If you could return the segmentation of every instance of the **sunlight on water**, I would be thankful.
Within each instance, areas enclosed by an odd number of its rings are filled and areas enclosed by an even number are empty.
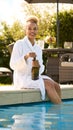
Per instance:
[[[72,130],[73,128],[73,101],[66,101],[65,103],[65,101],[60,105],[55,105],[47,102],[41,103],[32,104],[28,105],[13,106],[11,107],[12,106],[7,106],[3,108],[2,106],[0,109],[0,129],[3,130],[1,129],[10,130]],[[5,129],[6,128],[8,129]]]

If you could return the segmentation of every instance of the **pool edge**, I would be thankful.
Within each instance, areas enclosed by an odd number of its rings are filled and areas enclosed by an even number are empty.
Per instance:
[[[5,105],[19,104],[28,103],[38,102],[42,102],[41,95],[40,91],[37,89],[38,90],[32,89],[26,89],[16,90],[12,88],[12,89],[7,87],[7,88],[2,90],[1,88],[0,91],[0,106]],[[62,99],[72,99],[73,97],[73,85],[60,85],[61,87]],[[46,98],[45,101],[49,101],[49,99],[46,94]]]

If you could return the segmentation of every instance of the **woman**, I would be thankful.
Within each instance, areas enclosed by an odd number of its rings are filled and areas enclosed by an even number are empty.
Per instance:
[[[35,88],[35,89],[39,88],[41,92],[42,98],[43,101],[45,98],[45,89],[49,98],[53,103],[57,104],[61,103],[61,92],[59,84],[52,80],[50,77],[42,75],[43,71],[44,71],[44,67],[42,57],[42,51],[40,47],[36,44],[35,38],[37,34],[38,30],[38,19],[34,16],[30,16],[26,21],[26,25],[25,29],[26,35],[23,39],[17,41],[14,45],[10,61],[10,66],[14,71],[14,83],[15,87],[20,88]],[[32,80],[31,75],[32,66],[32,62],[33,58],[34,58],[36,57],[39,62],[40,67],[39,72],[39,79],[35,80]]]

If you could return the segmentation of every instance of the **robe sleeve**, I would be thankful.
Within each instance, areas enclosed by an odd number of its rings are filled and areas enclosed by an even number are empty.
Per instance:
[[[19,45],[20,40],[18,43],[17,41],[14,45],[13,49],[10,60],[10,66],[12,70],[18,71],[22,73],[24,73],[27,69],[27,64],[24,58],[24,54],[22,52],[22,47],[20,43]]]
[[[38,54],[39,54],[39,60],[40,68],[39,72],[41,75],[44,71],[45,66],[43,64],[42,51],[40,47]]]

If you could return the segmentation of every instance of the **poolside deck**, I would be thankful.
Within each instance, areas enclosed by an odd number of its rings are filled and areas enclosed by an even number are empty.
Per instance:
[[[39,90],[37,89],[38,90],[32,89],[20,89],[16,90],[13,86],[13,85],[9,86],[0,86],[0,107],[1,105],[5,105],[20,104],[24,103],[37,102],[42,102],[41,98],[41,94]],[[73,97],[73,83],[72,85],[66,84],[68,85],[60,85],[61,87],[62,95],[62,99],[72,99]],[[49,100],[46,94],[46,98],[45,101]]]

